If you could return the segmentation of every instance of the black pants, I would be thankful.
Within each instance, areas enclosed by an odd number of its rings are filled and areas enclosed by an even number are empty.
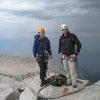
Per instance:
[[[40,69],[40,77],[41,81],[45,81],[46,74],[47,68],[47,66],[48,62],[43,61],[45,60],[42,60],[38,61],[38,62]]]

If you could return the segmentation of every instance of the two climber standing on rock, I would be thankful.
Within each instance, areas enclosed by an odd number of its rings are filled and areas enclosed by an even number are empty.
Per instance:
[[[77,59],[77,57],[79,53],[81,48],[81,44],[76,35],[72,33],[69,32],[68,27],[66,24],[62,24],[61,26],[61,30],[62,34],[59,40],[59,50],[58,52],[61,57],[63,66],[66,73],[67,81],[67,85],[72,85],[75,89],[77,86],[77,75],[75,65],[75,63]]]
[[[38,62],[40,69],[40,74],[41,84],[40,85],[41,87],[45,85],[46,84],[46,80],[45,77],[46,79],[46,74],[47,68],[49,57],[52,58],[52,55],[50,43],[49,39],[45,36],[45,32],[44,28],[39,28],[38,31],[38,35],[35,35],[34,39],[35,37],[35,39],[33,47],[33,50],[34,60]]]
[[[62,24],[61,26],[61,30],[62,34],[59,40],[59,50],[58,52],[61,57],[62,64],[64,68],[66,75],[67,80],[66,84],[67,86],[72,85],[75,89],[77,86],[77,75],[75,63],[77,61],[77,57],[79,53],[81,48],[81,44],[79,40],[75,34],[69,32],[68,27],[66,24]],[[40,69],[40,75],[41,83],[40,85],[41,87],[45,85],[46,83],[47,85],[47,82],[45,78],[46,78],[46,74],[48,62],[50,55],[52,59],[52,55],[50,43],[49,39],[46,37],[45,36],[45,30],[43,28],[39,28],[38,31],[38,35],[35,35],[35,39],[33,47],[33,50],[34,60],[38,62]]]

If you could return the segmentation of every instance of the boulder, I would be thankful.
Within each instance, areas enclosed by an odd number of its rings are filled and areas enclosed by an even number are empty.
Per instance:
[[[24,92],[21,93],[19,100],[37,100],[36,96],[34,94],[29,88],[25,88]]]
[[[25,85],[21,82],[19,82],[9,77],[5,76],[0,76],[0,100],[19,100],[19,96],[21,92],[21,91],[25,89]],[[20,90],[20,91],[19,92],[19,90]]]
[[[84,79],[84,82],[82,79],[82,82],[80,78],[80,83],[78,80],[78,87],[76,88],[71,87],[73,86],[60,86],[62,87],[47,85],[49,86],[45,86],[41,88],[40,85],[40,81],[39,76],[37,76],[33,78],[28,78],[23,81],[26,85],[28,87],[35,93],[36,96],[37,94],[37,98],[39,96],[45,98],[51,98],[49,99],[55,98],[62,97],[62,96],[70,94],[81,90],[85,88],[85,84],[87,84],[87,83]]]
[[[76,92],[72,94],[58,98],[54,99],[51,100],[100,100],[100,81],[90,86],[84,87],[86,88],[81,91],[77,92]],[[48,100],[50,100],[49,98]]]
[[[6,100],[10,93],[12,93],[14,91],[8,84],[0,83],[0,100]]]

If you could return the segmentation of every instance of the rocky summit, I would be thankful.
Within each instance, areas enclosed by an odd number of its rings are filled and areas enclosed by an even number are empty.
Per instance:
[[[40,87],[39,71],[39,67],[37,63],[33,61],[33,58],[31,57],[23,57],[4,55],[0,55],[0,100],[100,100],[100,81],[97,82],[93,84],[90,84],[89,81],[81,78],[78,78],[77,85],[78,83],[78,87],[77,88],[73,88],[70,84],[70,86],[64,86],[64,85],[59,87],[57,86],[48,85],[43,87]],[[47,72],[47,76],[49,77],[53,75],[57,75],[60,74],[64,75],[65,73],[61,64],[57,63],[52,60],[51,60],[48,65],[48,69],[49,69]]]

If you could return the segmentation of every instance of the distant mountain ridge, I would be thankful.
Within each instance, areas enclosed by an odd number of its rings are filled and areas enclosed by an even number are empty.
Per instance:
[[[86,48],[86,46],[88,46],[88,45],[87,43],[85,47],[84,45],[85,44],[83,44],[81,52],[79,56],[79,65],[78,70],[79,70],[84,74],[86,78],[90,80],[91,82],[95,82],[99,80],[100,78],[99,74],[97,73],[100,73],[100,69],[99,65],[100,67],[99,58],[99,52],[100,48],[98,47],[97,49],[92,47],[97,47],[92,43],[92,42],[89,41],[89,44],[91,43],[91,46],[89,45],[89,47]],[[32,39],[5,39],[0,40],[0,54],[6,54],[16,56],[32,56],[32,49],[34,38],[30,38]],[[56,39],[54,44],[54,40],[51,39],[51,45],[53,53],[53,56],[54,60],[55,60],[60,62],[60,58],[58,54],[58,37],[57,40]],[[88,43],[88,40],[85,41]],[[93,46],[92,45],[93,44]]]

